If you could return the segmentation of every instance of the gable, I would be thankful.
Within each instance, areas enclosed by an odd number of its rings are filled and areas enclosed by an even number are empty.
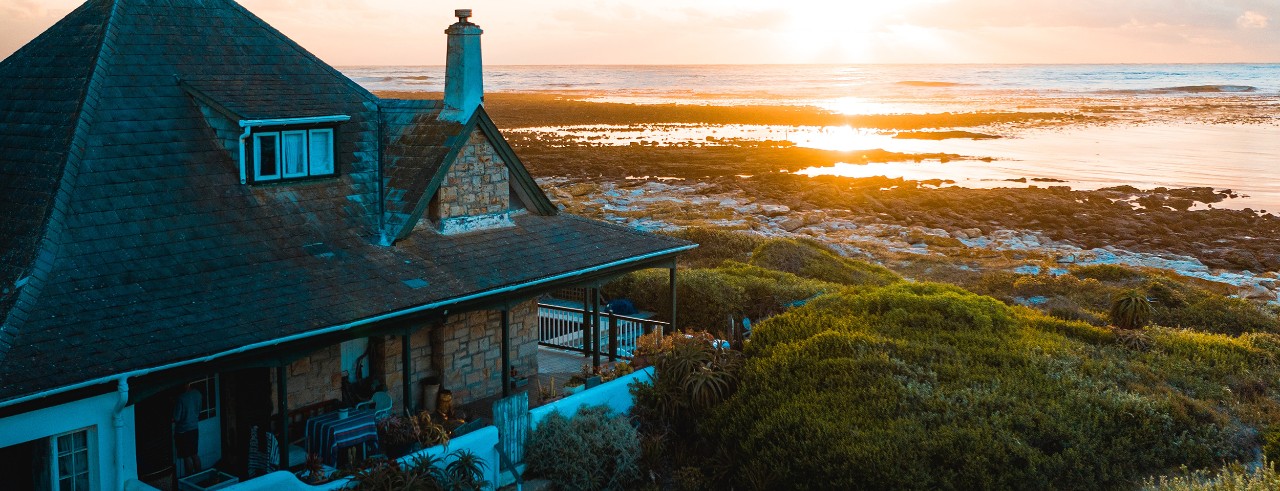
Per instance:
[[[509,225],[509,214],[513,212],[528,212],[541,215],[553,215],[558,211],[542,191],[481,106],[466,125],[447,142],[449,152],[443,158],[420,196],[416,207],[394,234],[395,239],[404,239],[412,230],[465,231]]]

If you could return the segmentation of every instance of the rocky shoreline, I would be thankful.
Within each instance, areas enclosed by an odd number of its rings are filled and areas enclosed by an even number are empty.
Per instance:
[[[786,203],[756,196],[743,189],[729,189],[718,183],[678,180],[667,182],[651,179],[594,182],[589,180],[560,177],[539,180],[554,200],[568,211],[647,230],[669,230],[685,227],[712,227],[749,231],[767,237],[809,238],[832,246],[848,255],[872,259],[909,275],[913,272],[936,276],[962,272],[977,273],[996,269],[1028,274],[1062,274],[1072,265],[1117,264],[1171,271],[1189,278],[1221,285],[1221,291],[1247,298],[1280,304],[1280,275],[1274,269],[1265,271],[1210,266],[1196,256],[1165,251],[1132,250],[1115,245],[1086,246],[1070,240],[1061,240],[1042,230],[1001,228],[996,225],[944,228],[912,223],[883,214],[863,214],[848,209],[809,207],[800,210]],[[1197,191],[1176,190],[1166,192],[1176,196],[1194,195]],[[1147,192],[1138,199],[1154,199]]]

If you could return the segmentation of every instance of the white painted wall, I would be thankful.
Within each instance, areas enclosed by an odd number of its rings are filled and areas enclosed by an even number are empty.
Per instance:
[[[115,458],[116,448],[116,430],[113,424],[113,412],[118,399],[116,391],[106,394],[0,419],[0,447],[5,447],[69,432],[90,428],[90,458],[93,480],[97,482],[96,490],[117,490],[118,475],[130,480],[137,477],[134,419],[133,406],[128,406],[123,410],[124,422],[122,446],[123,454],[118,464]]]

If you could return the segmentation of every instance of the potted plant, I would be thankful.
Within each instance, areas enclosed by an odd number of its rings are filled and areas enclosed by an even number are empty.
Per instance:
[[[316,453],[309,453],[303,470],[297,472],[296,475],[302,482],[311,485],[317,485],[326,483],[331,481],[335,473],[333,469],[324,465],[321,458]]]

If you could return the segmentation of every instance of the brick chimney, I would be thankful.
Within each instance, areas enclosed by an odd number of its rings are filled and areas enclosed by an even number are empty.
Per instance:
[[[483,88],[480,37],[483,31],[475,24],[468,21],[471,16],[471,9],[457,9],[454,14],[459,20],[444,31],[448,34],[444,102],[445,106],[440,118],[465,123],[470,119],[476,108],[483,103]]]

